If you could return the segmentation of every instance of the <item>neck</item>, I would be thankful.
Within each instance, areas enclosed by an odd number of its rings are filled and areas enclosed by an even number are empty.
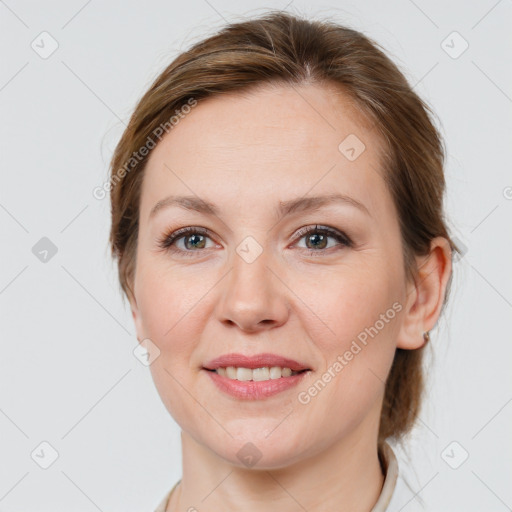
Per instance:
[[[384,482],[384,477],[378,456],[376,433],[372,436],[359,429],[350,436],[343,438],[316,455],[293,465],[270,470],[253,470],[233,465],[196,441],[183,431],[182,434],[183,476],[168,505],[167,512],[182,510],[209,512],[221,510],[228,512],[243,510],[247,512],[260,511],[265,507],[283,512],[296,512],[298,508],[312,512],[331,510],[346,512],[356,510],[370,512],[378,499]]]

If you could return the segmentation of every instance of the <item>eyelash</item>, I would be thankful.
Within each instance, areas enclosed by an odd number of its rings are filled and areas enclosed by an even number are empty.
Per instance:
[[[185,250],[177,249],[173,246],[175,242],[192,234],[199,234],[210,238],[210,232],[206,228],[194,227],[186,227],[165,235],[157,242],[159,247],[163,250],[183,254],[187,256],[192,256],[197,252],[201,250]],[[333,238],[343,246],[348,247],[353,247],[353,242],[347,235],[342,232],[326,226],[321,226],[315,225],[300,229],[297,233],[296,242],[306,236],[315,233],[325,235]],[[311,255],[317,255],[322,252],[326,252],[327,249],[321,249],[317,250],[311,249],[304,249]]]

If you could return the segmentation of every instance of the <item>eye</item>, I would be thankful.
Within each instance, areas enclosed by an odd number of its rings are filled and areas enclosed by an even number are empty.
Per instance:
[[[186,227],[170,233],[165,234],[157,243],[159,247],[163,250],[181,254],[192,257],[195,253],[213,246],[207,247],[207,240],[211,240],[210,232],[206,228],[196,227]],[[324,249],[332,249],[333,245],[329,246],[329,238],[333,239],[342,247],[352,247],[353,244],[350,238],[342,232],[330,227],[316,225],[303,228],[298,231],[296,238],[299,240],[306,238],[306,247],[298,247],[306,250],[311,254],[318,254],[324,252],[328,252]]]
[[[188,256],[192,256],[194,252],[207,248],[206,245],[206,241],[210,238],[208,229],[195,227],[187,227],[165,235],[157,242],[159,247],[164,250],[184,254]],[[181,240],[184,244],[180,244]]]
[[[309,254],[325,252],[324,249],[332,249],[332,245],[328,247],[329,242],[328,241],[329,238],[334,239],[340,246],[352,247],[353,244],[350,238],[342,232],[335,229],[324,226],[315,225],[303,228],[297,232],[297,236],[300,240],[305,237],[306,248],[300,247],[308,250]]]

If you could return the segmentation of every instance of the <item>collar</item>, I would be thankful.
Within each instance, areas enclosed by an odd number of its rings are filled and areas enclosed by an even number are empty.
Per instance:
[[[379,458],[385,474],[385,480],[379,497],[376,503],[370,512],[385,512],[392,498],[396,485],[398,474],[398,464],[397,459],[390,445],[385,441],[384,441],[379,452]],[[164,497],[154,512],[165,512],[168,503],[172,493],[181,480],[180,479]]]
[[[391,500],[396,486],[398,474],[398,461],[390,445],[385,441],[384,441],[379,452],[379,458],[383,467],[383,470],[385,474],[385,478],[381,493],[376,503],[370,512],[385,512]]]

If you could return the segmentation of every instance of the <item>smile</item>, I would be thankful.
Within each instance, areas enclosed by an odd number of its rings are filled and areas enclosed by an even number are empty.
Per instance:
[[[299,374],[301,371],[293,371],[287,367],[274,366],[270,367],[262,367],[253,369],[242,367],[227,366],[229,367],[220,367],[214,370],[217,374],[232,380],[245,381],[265,381],[278,379],[284,377],[284,378]]]

